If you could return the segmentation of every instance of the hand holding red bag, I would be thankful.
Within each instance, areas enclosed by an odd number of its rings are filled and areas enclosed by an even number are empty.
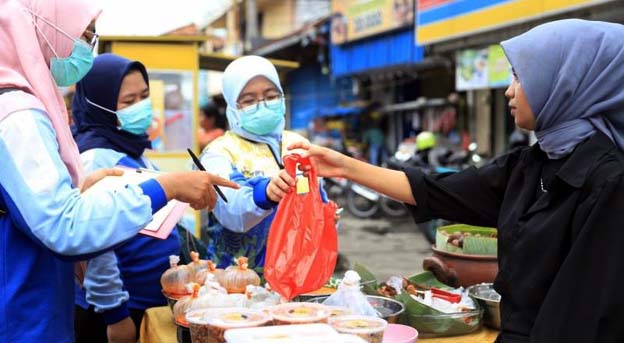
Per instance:
[[[337,208],[335,203],[322,203],[316,169],[312,168],[309,173],[309,191],[304,194],[289,192],[280,202],[268,236],[264,276],[271,287],[282,296],[290,300],[299,295],[319,289],[327,282],[332,275],[336,264],[338,244],[337,233],[335,225],[335,212]],[[297,154],[292,154],[284,157],[285,170],[294,178],[298,164],[306,166],[311,164],[308,157],[303,157]]]

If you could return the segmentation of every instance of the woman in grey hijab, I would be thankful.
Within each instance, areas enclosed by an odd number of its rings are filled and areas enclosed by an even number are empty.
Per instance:
[[[517,127],[535,131],[539,144],[511,151],[479,169],[471,168],[455,174],[425,175],[416,170],[393,171],[369,165],[325,148],[304,143],[294,144],[289,147],[307,149],[315,162],[320,175],[326,177],[346,177],[408,204],[417,223],[439,218],[476,225],[497,227],[499,271],[494,286],[501,295],[501,330],[497,342],[624,342],[624,294],[621,290],[624,278],[624,153],[624,25],[580,20],[562,20],[541,25],[501,44],[514,70],[514,78],[506,93]]]

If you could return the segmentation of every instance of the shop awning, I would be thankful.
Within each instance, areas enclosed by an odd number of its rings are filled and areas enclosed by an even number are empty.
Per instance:
[[[330,50],[331,58],[331,71],[333,75],[339,77],[397,65],[405,65],[416,64],[422,61],[424,54],[424,49],[415,44],[414,32],[412,28],[408,28],[410,29],[397,31],[354,42],[341,45],[332,45]]]

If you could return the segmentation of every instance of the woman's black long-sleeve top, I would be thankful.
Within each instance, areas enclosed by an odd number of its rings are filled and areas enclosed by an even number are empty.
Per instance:
[[[502,327],[498,342],[624,342],[624,155],[603,133],[596,133],[578,146],[568,157],[560,160],[550,160],[537,144],[531,147],[513,151],[496,159],[480,169],[471,168],[458,173],[427,176],[416,170],[405,170],[418,206],[410,207],[417,223],[436,217],[464,223],[498,228],[498,250],[499,272],[495,281],[495,289],[502,295],[501,310]]]

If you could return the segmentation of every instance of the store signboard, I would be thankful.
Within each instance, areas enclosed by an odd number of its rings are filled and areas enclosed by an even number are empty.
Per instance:
[[[414,19],[414,0],[332,0],[332,27],[331,38],[333,44],[340,44],[366,37],[402,27],[413,25]]]
[[[426,45],[442,41],[511,25],[515,23],[547,16],[597,4],[617,0],[416,0],[416,44],[421,45]]]
[[[511,83],[511,78],[510,65],[502,48],[500,45],[491,45],[488,50],[488,83],[489,87],[493,88],[500,87],[506,87]]]
[[[460,91],[491,88],[504,87],[508,86],[511,80],[510,66],[500,45],[493,45],[486,48],[480,49],[468,49],[457,52],[456,57],[456,89]]]

